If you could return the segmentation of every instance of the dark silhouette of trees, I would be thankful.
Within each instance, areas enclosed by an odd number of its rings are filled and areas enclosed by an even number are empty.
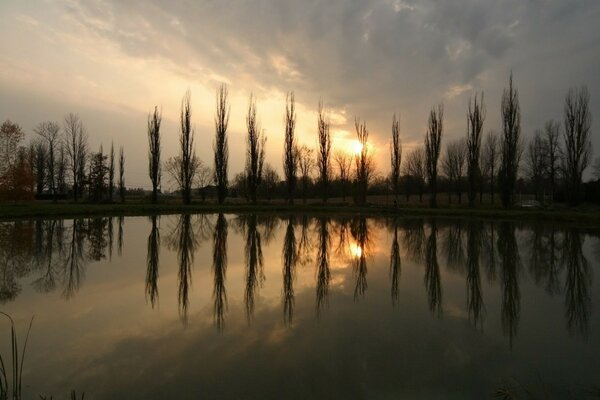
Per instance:
[[[331,272],[329,266],[329,249],[330,241],[328,225],[329,225],[329,220],[325,217],[319,217],[317,230],[318,234],[317,261],[317,274],[316,295],[317,299],[316,304],[316,309],[317,315],[319,317],[324,308],[328,306],[329,287],[331,279]],[[306,248],[306,244],[301,243],[305,240],[304,235],[304,228],[307,224],[306,218],[303,222],[303,237],[301,241],[300,248]]]
[[[467,138],[466,142],[467,152],[467,171],[469,187],[468,194],[469,204],[472,208],[475,204],[475,201],[477,192],[476,188],[477,184],[481,182],[480,156],[481,150],[481,140],[483,125],[486,115],[486,110],[483,102],[484,96],[482,91],[479,103],[476,94],[472,104],[469,98],[467,118]]]
[[[391,291],[391,296],[393,305],[397,304],[398,300],[399,290],[399,281],[401,273],[401,265],[400,248],[398,240],[398,226],[397,221],[394,220],[393,223],[394,234],[391,247],[390,254],[390,267]]]
[[[396,114],[394,114],[392,124],[392,140],[390,144],[390,154],[391,170],[390,177],[395,200],[397,204],[398,201],[400,185],[401,158],[402,156],[402,147],[400,139],[400,125],[399,121],[396,117]]]
[[[443,130],[443,106],[440,104],[437,109],[433,108],[430,112],[428,123],[428,130],[425,139],[425,161],[428,181],[431,194],[430,203],[431,207],[437,207],[437,177],[438,173],[437,169],[441,146],[441,138]]]
[[[450,204],[451,202],[452,185],[458,196],[459,203],[462,203],[462,187],[461,183],[467,154],[467,149],[466,142],[462,139],[456,139],[448,144],[446,147],[446,153],[442,163],[442,170],[448,179],[449,183],[448,196]]]
[[[434,220],[430,224],[430,233],[425,246],[425,272],[424,283],[426,288],[429,308],[432,313],[437,313],[440,317],[442,313],[442,290],[440,272],[437,256],[437,226]]]
[[[546,172],[548,168],[547,146],[542,136],[542,131],[536,131],[534,136],[529,143],[527,149],[525,162],[527,170],[527,174],[532,183],[536,199],[540,202],[543,202],[543,189]]]
[[[499,151],[499,141],[497,133],[494,131],[489,131],[484,145],[484,150],[483,161],[485,173],[489,180],[491,200],[492,204],[494,203],[495,188],[496,180],[496,173],[498,165]]]
[[[227,264],[227,247],[228,225],[226,218],[221,212],[217,218],[213,238],[213,259],[212,268],[214,277],[213,294],[213,317],[215,324],[220,331],[224,326],[224,317],[227,310],[226,276]]]
[[[244,247],[246,266],[246,276],[245,299],[246,313],[248,324],[252,320],[255,306],[255,301],[258,289],[263,283],[265,278],[263,268],[263,259],[261,235],[258,230],[257,215],[249,215],[243,219],[245,234],[245,247]]]
[[[17,151],[20,142],[24,139],[25,133],[19,125],[8,120],[5,120],[0,127],[0,176],[9,169],[16,159]]]
[[[41,140],[37,140],[32,143],[33,149],[33,166],[35,180],[36,192],[38,196],[42,194],[46,183],[46,172],[47,150],[45,143]]]
[[[559,163],[562,150],[559,143],[560,129],[560,124],[558,121],[550,120],[545,125],[544,131],[547,154],[548,171],[547,171],[550,188],[550,192],[553,200],[556,195],[556,191],[559,168]]]
[[[404,165],[405,170],[406,188],[406,198],[409,199],[412,187],[416,187],[419,194],[419,202],[422,202],[425,185],[426,172],[425,157],[425,152],[422,148],[418,148],[409,153],[406,161]]]
[[[247,181],[247,187],[252,204],[257,202],[257,191],[262,179],[265,150],[266,137],[261,130],[256,117],[256,105],[252,94],[250,97],[246,121],[248,134],[247,141],[246,168],[245,172]]]
[[[298,152],[295,137],[296,116],[295,109],[295,102],[294,93],[292,92],[287,94],[286,100],[285,121],[284,150],[284,155],[283,166],[287,189],[287,199],[289,204],[293,204],[297,178],[298,160]]]
[[[589,319],[591,311],[591,298],[590,289],[592,282],[592,272],[589,263],[582,250],[582,246],[583,242],[581,233],[573,229],[570,229],[565,232],[565,243],[563,249],[564,253],[563,258],[566,267],[565,292],[565,315],[568,329],[571,334],[577,333],[586,339],[589,329]]]
[[[57,152],[56,163],[56,189],[59,194],[64,194],[66,191],[66,168],[67,170],[66,161],[65,149],[64,142],[60,141]]]
[[[483,299],[481,284],[481,276],[479,263],[483,228],[480,221],[471,220],[468,225],[467,234],[467,257],[466,268],[467,272],[466,276],[467,290],[467,306],[470,318],[476,327],[482,320],[485,309]]]
[[[308,185],[310,181],[310,177],[314,167],[315,163],[313,156],[314,149],[309,148],[305,145],[302,145],[298,150],[298,159],[301,176],[302,186],[302,191],[303,203],[306,203]]]
[[[511,71],[509,82],[509,88],[504,90],[502,98],[501,110],[503,127],[500,158],[500,167],[498,175],[502,205],[506,208],[514,204],[514,195],[517,176],[522,149],[520,134],[521,128],[520,124],[521,118],[519,99],[518,92],[513,86],[513,77]]]
[[[34,179],[32,165],[32,157],[27,154],[27,150],[23,147],[19,145],[24,136],[23,132],[19,125],[13,123],[7,120],[0,127],[0,200],[4,199],[18,201],[33,200],[33,193]]]
[[[357,301],[360,297],[364,297],[368,286],[367,277],[368,268],[367,267],[367,256],[371,249],[371,244],[369,235],[368,222],[365,217],[358,217],[352,221],[351,228],[351,233],[356,243],[356,249],[353,253],[353,269],[356,279],[356,283],[354,293],[354,300]]]
[[[114,144],[115,143],[111,142],[111,146],[109,158],[108,175],[108,198],[110,202],[112,202],[115,184],[114,185],[115,169],[115,161]]]
[[[85,161],[87,157],[88,146],[87,143],[87,136],[81,120],[76,114],[70,113],[64,117],[63,127],[65,135],[67,162],[71,173],[71,177],[73,185],[73,199],[76,203],[78,198],[82,193],[83,180],[85,165]]]
[[[219,204],[223,204],[227,195],[228,187],[228,164],[229,152],[227,131],[228,127],[230,112],[230,107],[228,99],[228,90],[225,84],[221,84],[217,92],[216,101],[215,128],[215,139],[213,144],[214,158],[214,180],[217,187],[217,198]]]
[[[153,309],[158,302],[159,295],[158,288],[159,267],[160,249],[160,232],[158,226],[158,216],[155,215],[150,216],[151,224],[151,230],[148,238],[147,251],[147,267],[145,283],[145,287],[146,299],[149,299]]]
[[[347,200],[346,199],[347,188],[350,177],[350,175],[352,164],[352,159],[350,155],[346,152],[342,151],[336,151],[334,154],[333,159],[338,171],[338,178],[340,182],[341,193],[343,201]]]
[[[180,147],[180,154],[178,162],[179,166],[179,182],[184,204],[191,204],[192,185],[198,165],[198,161],[196,157],[194,146],[194,131],[191,125],[191,92],[188,90],[183,98],[180,119],[181,124]]]
[[[591,160],[592,151],[591,142],[591,112],[589,108],[589,93],[586,85],[579,88],[570,88],[565,99],[564,112],[564,127],[563,138],[565,143],[564,148],[563,167],[567,189],[568,201],[570,205],[577,205],[581,197],[581,183],[583,171],[587,168]]]
[[[39,124],[33,131],[40,136],[46,145],[47,152],[46,171],[47,171],[46,176],[48,188],[53,196],[53,200],[56,201],[57,188],[56,181],[56,157],[57,147],[60,142],[60,126],[56,123],[51,121],[47,121]]]
[[[331,144],[330,127],[329,112],[324,109],[322,100],[320,99],[318,107],[318,143],[319,145],[317,157],[317,166],[319,173],[319,184],[321,188],[321,193],[323,201],[326,202],[328,198],[328,190],[330,174],[330,156]]]
[[[125,181],[124,177],[125,167],[125,160],[124,149],[122,145],[119,150],[119,179],[118,183],[120,200],[123,204],[125,201]]]
[[[355,166],[356,188],[355,199],[357,204],[366,205],[368,185],[372,177],[374,168],[372,156],[369,151],[368,146],[368,137],[369,133],[367,129],[366,122],[361,123],[359,119],[355,119],[355,126],[357,139],[360,144],[360,152],[355,155]]]
[[[515,225],[511,222],[501,222],[498,231],[498,251],[501,267],[501,287],[502,291],[501,320],[503,330],[505,335],[509,337],[509,343],[511,347],[513,340],[517,333],[520,314],[520,292],[518,278],[518,274],[521,268],[521,262],[517,242],[515,236]]]
[[[149,174],[152,184],[152,202],[157,203],[158,193],[161,183],[161,156],[160,133],[160,128],[162,120],[162,112],[159,112],[158,107],[156,106],[153,113],[148,115],[148,139],[149,143],[148,158],[148,168]]]
[[[106,164],[107,160],[107,156],[103,154],[102,145],[100,151],[91,155],[90,164],[89,182],[90,196],[90,200],[95,201],[102,201],[106,192],[108,168]]]

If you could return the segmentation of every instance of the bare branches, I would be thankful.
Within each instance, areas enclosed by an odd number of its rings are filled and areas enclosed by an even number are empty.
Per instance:
[[[228,99],[228,90],[226,85],[222,84],[217,91],[216,102],[215,127],[215,140],[213,144],[214,156],[214,180],[216,184],[219,205],[223,203],[227,194],[228,186],[228,158],[229,154],[227,130],[228,126],[230,111],[230,107]]]
[[[520,135],[520,124],[521,116],[518,92],[513,86],[512,71],[509,81],[509,88],[504,90],[501,105],[503,129],[503,139],[501,145],[501,164],[499,172],[499,180],[502,203],[504,207],[508,207],[512,205],[514,201],[514,194],[520,158],[522,150]]]
[[[484,96],[482,91],[479,102],[476,94],[472,103],[470,98],[468,104],[467,123],[467,138],[466,142],[467,152],[467,170],[469,186],[468,196],[469,200],[469,204],[472,208],[475,204],[476,194],[476,187],[481,174],[480,165],[481,136],[486,113],[485,107],[483,102]]]
[[[458,139],[449,143],[446,147],[446,154],[442,164],[442,168],[448,179],[451,186],[454,184],[454,188],[459,198],[459,204],[462,200],[462,195],[461,182],[464,170],[467,153],[466,141],[462,139]],[[449,199],[452,188],[452,187],[449,187]]]
[[[194,131],[191,125],[191,93],[188,89],[182,101],[180,120],[181,126],[179,168],[180,180],[180,186],[184,203],[191,204],[191,192],[193,180],[198,166],[198,162],[195,154],[194,145]]]
[[[56,181],[56,153],[59,140],[60,126],[56,123],[51,121],[47,121],[39,124],[33,131],[40,136],[46,142],[48,156],[47,161],[47,181],[49,189],[53,196],[54,201],[56,201],[57,188]]]
[[[399,119],[396,118],[396,114],[394,114],[392,124],[392,140],[390,144],[390,153],[391,171],[390,176],[394,194],[396,201],[398,200],[399,191],[400,173],[402,150],[402,146],[400,140],[400,126]]]
[[[328,188],[330,172],[330,151],[331,147],[330,126],[329,113],[324,109],[322,100],[320,99],[318,109],[318,143],[319,145],[317,157],[317,165],[319,173],[319,181],[321,188],[323,201],[326,202],[328,197]]]
[[[156,106],[153,113],[148,115],[148,139],[149,143],[148,160],[148,168],[149,174],[152,184],[152,202],[156,203],[159,189],[161,184],[161,157],[160,134],[160,129],[162,118],[162,112],[159,112],[158,107]]]
[[[284,146],[284,155],[283,166],[287,187],[288,204],[293,204],[294,193],[296,185],[298,164],[298,156],[296,146],[295,134],[296,118],[294,92],[289,92],[286,97],[285,125]]]
[[[428,130],[426,134],[425,141],[426,168],[428,181],[430,186],[431,196],[430,203],[432,207],[437,207],[437,169],[441,146],[441,138],[443,130],[443,105],[439,104],[437,110],[434,107],[430,112],[428,123]]]
[[[125,162],[124,149],[122,145],[119,150],[119,181],[118,185],[119,189],[119,193],[122,204],[123,203],[125,202],[125,181],[124,176],[125,166]]]
[[[249,101],[248,112],[246,119],[248,133],[247,144],[246,173],[247,185],[251,201],[256,204],[257,196],[257,190],[262,178],[262,173],[265,154],[264,153],[264,148],[266,141],[266,136],[261,131],[256,116],[256,105],[252,94]]]
[[[592,153],[591,140],[591,113],[589,107],[589,93],[586,85],[579,88],[571,88],[566,96],[564,108],[564,121],[565,129],[563,133],[563,138],[565,143],[564,160],[564,169],[567,186],[568,200],[571,205],[576,205],[580,202],[581,188],[581,180],[583,172],[590,163]]]
[[[495,174],[497,169],[498,164],[499,152],[499,138],[497,133],[492,130],[487,135],[484,147],[484,158],[483,163],[484,167],[485,175],[489,177],[491,200],[492,203],[494,203]]]
[[[366,204],[368,185],[373,173],[374,166],[372,158],[368,148],[368,139],[369,133],[367,129],[366,122],[361,123],[359,119],[355,119],[355,127],[358,141],[360,144],[360,152],[355,155],[355,172],[357,188],[356,195],[356,202],[359,204]]]
[[[404,166],[407,186],[406,191],[407,201],[412,187],[412,186],[416,186],[419,192],[419,198],[421,203],[423,194],[426,175],[425,152],[423,148],[419,147],[408,154],[408,156]]]
[[[352,164],[352,160],[350,156],[347,152],[341,151],[336,151],[334,154],[333,159],[338,170],[338,177],[341,183],[342,197],[345,202],[346,196],[346,188],[350,178],[350,173]]]
[[[310,179],[310,176],[315,166],[314,156],[313,154],[314,150],[309,148],[305,145],[301,145],[297,150],[298,154],[298,163],[301,175],[302,184],[302,188],[303,202],[306,202],[307,187]]]
[[[550,189],[553,199],[556,193],[557,177],[561,150],[559,142],[560,128],[560,124],[558,121],[550,120],[545,125],[544,133],[547,150],[548,164],[548,176],[550,185]]]

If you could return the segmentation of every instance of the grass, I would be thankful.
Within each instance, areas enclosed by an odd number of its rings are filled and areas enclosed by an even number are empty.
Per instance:
[[[17,400],[22,399],[22,375],[23,367],[28,340],[33,321],[33,316],[29,325],[22,350],[19,359],[19,353],[17,336],[14,322],[11,316],[5,313],[0,311],[0,314],[9,319],[11,326],[11,351],[12,355],[11,359],[12,379],[12,399]],[[0,399],[4,400],[8,399],[9,389],[9,385],[7,377],[7,370],[2,356],[0,353]]]
[[[152,204],[142,201],[122,203],[100,204],[64,202],[55,203],[38,201],[33,203],[15,204],[0,204],[0,220],[94,216],[137,216],[155,214],[203,213],[276,213],[280,214],[295,213],[325,214],[332,215],[399,216],[431,216],[453,218],[476,218],[560,222],[588,226],[600,226],[600,209],[596,207],[584,206],[577,208],[558,206],[552,209],[531,209],[519,208],[505,209],[490,205],[484,205],[473,208],[462,205],[442,205],[436,209],[427,207],[422,204],[402,204],[396,207],[375,197],[369,199],[370,203],[363,206],[353,205],[335,198],[326,203],[310,201],[306,204],[298,203],[289,205],[280,200],[250,204],[233,200],[223,205],[208,201],[204,203],[195,202],[187,206],[175,201]]]

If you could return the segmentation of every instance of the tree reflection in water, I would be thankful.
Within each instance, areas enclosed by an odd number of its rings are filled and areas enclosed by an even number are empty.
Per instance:
[[[400,249],[398,239],[398,225],[396,220],[394,218],[393,225],[393,237],[392,244],[390,252],[390,273],[389,271],[391,282],[391,292],[392,304],[395,305],[398,303],[399,289],[399,281],[401,273],[401,266]]]
[[[328,304],[329,288],[331,277],[329,265],[329,247],[330,241],[328,227],[329,219],[325,217],[319,217],[317,221],[318,240],[317,257],[317,273],[316,293],[317,299],[316,306],[317,316],[320,316],[322,311]]]
[[[481,239],[483,227],[481,222],[473,220],[468,223],[467,240],[467,254],[466,271],[467,293],[467,306],[470,318],[476,327],[480,323],[482,324],[484,309],[483,298],[481,288],[481,278],[479,261],[480,257]]]
[[[442,314],[442,289],[441,284],[440,271],[437,256],[437,226],[435,221],[430,221],[430,232],[427,240],[425,252],[425,274],[424,281],[426,289],[429,309],[433,313],[437,313],[440,317]]]
[[[297,256],[297,246],[294,227],[294,218],[289,216],[287,223],[285,234],[282,254],[283,264],[283,283],[282,288],[283,319],[285,324],[291,325],[293,318],[294,304],[295,300],[294,295],[294,289],[295,271]]]
[[[157,303],[159,295],[158,290],[159,264],[160,248],[160,234],[158,224],[159,216],[153,215],[150,218],[151,224],[151,228],[147,244],[147,258],[146,256],[147,266],[145,286],[146,299],[149,299],[153,309]]]
[[[249,324],[253,317],[255,306],[255,302],[258,288],[264,283],[263,258],[261,236],[258,230],[257,215],[250,215],[242,218],[245,230],[245,244],[246,278],[245,297],[246,316]]]
[[[214,278],[213,293],[213,319],[216,326],[221,331],[224,326],[224,318],[227,307],[226,278],[227,262],[227,247],[228,225],[227,221],[223,214],[219,214],[217,219],[213,236],[213,261],[212,266]]]
[[[520,292],[518,278],[518,274],[521,268],[521,262],[515,234],[515,225],[511,222],[501,222],[499,226],[498,237],[498,251],[501,267],[501,286],[502,294],[501,317],[502,326],[504,334],[509,337],[509,343],[511,347],[514,339],[517,333],[520,315]]]
[[[563,258],[566,270],[565,289],[565,312],[567,327],[571,334],[580,334],[582,337],[587,338],[589,325],[589,319],[591,307],[591,296],[589,291],[592,280],[591,271],[587,259],[584,255],[582,249],[583,242],[581,234],[574,229],[568,229],[565,234]]]
[[[366,256],[370,246],[367,220],[364,216],[353,220],[351,230],[352,235],[356,243],[352,251],[354,259],[354,272],[356,279],[356,283],[354,293],[354,299],[357,300],[364,296],[368,286],[367,279],[367,267]]]

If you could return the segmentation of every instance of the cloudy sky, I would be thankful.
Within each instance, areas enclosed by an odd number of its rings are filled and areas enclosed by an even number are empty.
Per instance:
[[[163,107],[163,157],[177,154],[178,116],[181,99],[188,87],[191,91],[197,154],[211,165],[215,90],[222,81],[229,86],[231,101],[230,154],[232,176],[243,168],[245,141],[245,113],[250,92],[256,96],[259,117],[268,137],[266,160],[281,170],[284,99],[288,90],[296,93],[300,142],[316,145],[316,109],[320,97],[330,109],[335,148],[349,149],[354,136],[354,117],[366,120],[381,173],[389,170],[387,149],[393,112],[401,115],[401,135],[405,151],[422,143],[429,109],[439,103],[445,104],[445,142],[465,135],[467,101],[476,91],[484,91],[487,110],[485,130],[499,129],[500,99],[511,69],[520,94],[524,137],[528,137],[549,119],[562,119],[563,100],[569,87],[586,84],[590,92],[593,117],[600,117],[600,43],[597,25],[600,20],[600,3],[596,0],[508,0],[489,2],[474,0],[351,0],[307,0],[299,1],[259,0],[187,0],[47,0],[43,1],[1,0],[0,5],[0,119],[16,120],[29,134],[41,120],[61,120],[67,112],[79,113],[86,125],[92,147],[123,144],[128,161],[127,185],[149,187],[146,171],[146,117],[156,104]],[[593,122],[593,146],[600,155],[600,139]]]

